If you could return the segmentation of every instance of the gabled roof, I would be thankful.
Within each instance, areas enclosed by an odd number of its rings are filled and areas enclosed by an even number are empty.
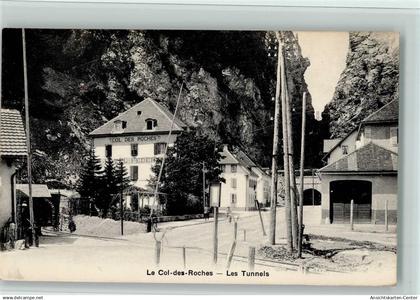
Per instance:
[[[355,128],[354,128],[349,132],[347,133],[345,137],[344,137],[340,140],[337,141],[333,147],[331,147],[329,151],[323,156],[322,160],[325,161],[326,158],[338,147],[349,138],[352,134],[358,130],[358,127]]]
[[[374,112],[367,117],[361,122],[363,123],[381,123],[398,122],[399,112],[399,100],[395,100],[388,103],[378,110]]]
[[[229,151],[227,146],[224,146],[222,151],[221,154],[222,157],[220,161],[219,160],[219,164],[239,164],[239,162],[231,152]]]
[[[17,110],[11,109],[1,109],[0,114],[0,156],[10,156],[14,157],[25,156],[27,155],[26,136],[23,123],[22,118],[20,114]]]
[[[242,165],[248,168],[257,167],[259,166],[243,151],[239,149],[234,149],[233,151],[233,155],[237,158]]]
[[[333,150],[343,143],[353,132],[358,131],[358,136],[362,127],[366,124],[389,123],[393,123],[398,122],[399,114],[399,100],[393,100],[374,112],[360,122],[359,126],[354,128],[344,137],[333,146],[331,148],[323,157],[322,160],[323,160],[331,154]],[[324,142],[325,144],[325,139]]]
[[[238,148],[231,150],[230,151],[226,145],[225,145],[221,154],[222,158],[219,162],[219,164],[238,164],[242,166],[248,171],[249,175],[254,177],[258,177],[259,176],[255,172],[257,169],[261,171],[261,173],[266,175],[266,174],[259,165],[254,162],[245,152]]]
[[[161,133],[170,131],[173,115],[169,110],[152,99],[148,98],[137,104],[93,131],[88,135],[93,136],[103,136],[125,134],[134,134],[151,133],[156,132]],[[175,117],[173,129],[174,132],[183,130],[186,126],[182,121]],[[152,130],[146,130],[146,120],[153,119],[157,121],[157,126]],[[119,122],[126,122],[126,128],[115,132],[114,122]]]
[[[51,195],[47,185],[43,184],[32,184],[32,197],[35,198],[51,198]],[[16,184],[16,190],[21,193],[27,197],[29,197],[29,188],[28,184]]]
[[[336,161],[320,169],[319,168],[319,173],[356,172],[397,172],[398,162],[398,154],[371,142]]]
[[[79,198],[81,197],[79,193],[78,192],[74,190],[62,189],[49,189],[50,194],[54,195],[59,195],[66,198]]]

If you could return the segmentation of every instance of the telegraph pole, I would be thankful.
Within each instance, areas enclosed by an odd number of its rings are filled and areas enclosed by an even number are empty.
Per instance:
[[[120,194],[120,218],[121,234],[123,237],[124,233],[124,216],[123,199],[123,185],[121,185]]]
[[[304,182],[304,162],[305,148],[306,114],[306,92],[303,93],[302,110],[301,144],[300,163],[300,179],[299,202],[299,219],[298,226],[299,224],[298,231],[299,231],[298,236],[298,257],[301,257],[302,250],[303,228],[303,194],[304,186],[303,188]]]
[[[280,32],[276,32],[276,36],[279,44],[278,61],[279,59],[278,82],[280,78],[281,98],[282,121],[283,141],[283,154],[284,172],[285,194],[285,211],[286,225],[287,247],[290,254],[293,250],[292,234],[291,223],[291,209],[290,184],[289,167],[290,167],[288,158],[289,154],[289,135],[287,123],[287,87],[284,56],[283,49],[284,46]]]
[[[286,95],[286,104],[287,124],[288,142],[289,150],[288,156],[289,166],[290,186],[291,192],[290,196],[291,210],[291,223],[292,233],[293,247],[297,249],[298,239],[298,229],[297,203],[297,191],[295,174],[294,161],[294,149],[292,135],[293,137],[292,119],[292,115],[290,99],[287,87],[287,77],[285,74],[285,88],[284,92]]]
[[[206,210],[206,196],[205,189],[206,177],[205,175],[206,171],[205,167],[205,163],[203,160],[202,165],[202,171],[203,177],[202,175],[203,183],[202,181],[203,185],[203,212],[207,211]]]
[[[32,158],[31,151],[30,132],[29,111],[28,88],[27,70],[26,51],[26,41],[25,30],[26,29],[22,28],[22,48],[23,64],[24,86],[24,91],[25,113],[26,132],[27,154],[27,169],[28,177],[29,205],[29,209],[31,230],[32,236],[33,244],[36,244],[35,239],[36,239],[35,235],[34,220],[33,201],[32,192]]]
[[[278,160],[279,134],[280,105],[280,77],[281,72],[280,57],[281,49],[280,44],[280,40],[278,37],[278,32],[276,32],[276,36],[278,41],[278,52],[277,73],[276,88],[275,103],[274,126],[273,144],[272,161],[272,171],[271,192],[270,215],[269,238],[269,243],[273,246],[275,243],[276,217],[277,194],[278,172],[277,174]]]

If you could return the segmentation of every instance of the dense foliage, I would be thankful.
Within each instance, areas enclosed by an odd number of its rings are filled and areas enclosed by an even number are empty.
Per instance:
[[[202,213],[204,205],[203,202],[203,164],[204,164],[206,183],[205,189],[208,190],[208,183],[223,180],[220,176],[222,172],[218,163],[221,158],[220,150],[222,149],[222,145],[213,141],[206,136],[194,130],[180,134],[173,147],[169,147],[163,170],[159,186],[159,192],[163,194],[160,198],[165,205],[167,215],[172,215],[194,213]],[[153,168],[155,176],[151,182],[152,187],[156,185],[156,180],[160,170],[162,161],[159,161]]]

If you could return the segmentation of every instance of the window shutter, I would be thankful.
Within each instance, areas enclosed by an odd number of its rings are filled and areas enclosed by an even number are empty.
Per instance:
[[[105,148],[105,155],[108,159],[108,157],[112,157],[112,145],[106,145]]]
[[[133,181],[137,181],[138,179],[138,166],[130,166],[130,179]]]
[[[390,135],[391,145],[395,147],[396,146],[398,146],[398,127],[391,127],[390,130]]]

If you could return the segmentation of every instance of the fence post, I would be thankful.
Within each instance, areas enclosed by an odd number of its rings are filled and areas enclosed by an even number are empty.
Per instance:
[[[184,269],[186,269],[186,248],[184,245],[182,248],[183,264]]]
[[[354,228],[353,223],[354,219],[353,221],[354,204],[354,200],[352,198],[350,205],[350,228],[352,232]]]
[[[385,199],[385,229],[387,233],[389,229],[388,224],[388,199]]]
[[[226,269],[229,269],[233,258],[234,253],[236,246],[236,240],[234,240],[231,246],[228,256],[228,258],[227,262]]]
[[[253,246],[249,247],[248,262],[248,267],[250,271],[253,271],[255,266],[255,247],[251,247]]]
[[[161,249],[161,241],[156,241],[155,246],[155,263],[157,267],[160,263]]]
[[[213,245],[213,261],[214,265],[217,265],[218,253],[218,207],[214,207],[214,226]]]

